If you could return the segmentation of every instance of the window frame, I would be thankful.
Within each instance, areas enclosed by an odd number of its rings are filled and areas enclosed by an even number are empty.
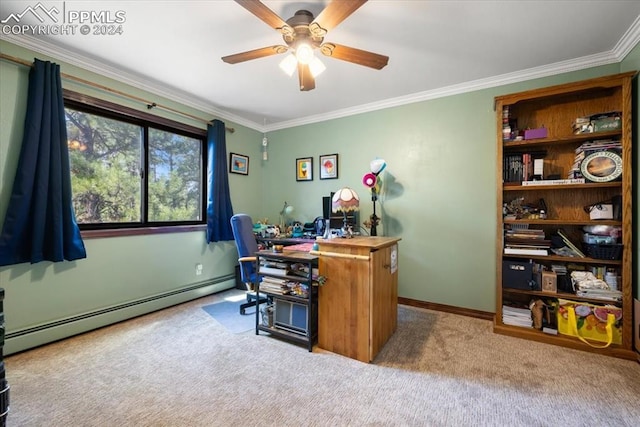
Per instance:
[[[141,204],[143,208],[141,222],[94,224],[78,224],[83,238],[109,237],[154,234],[193,231],[206,230],[207,190],[207,134],[206,130],[175,121],[159,116],[80,93],[63,88],[64,107],[121,121],[141,126],[143,132],[142,150],[144,154],[143,168]],[[149,161],[148,157],[149,135],[148,128],[165,131],[200,140],[202,144],[201,151],[201,171],[202,183],[200,215],[201,219],[197,221],[182,221],[148,222],[148,179]],[[146,107],[152,110],[153,104]]]

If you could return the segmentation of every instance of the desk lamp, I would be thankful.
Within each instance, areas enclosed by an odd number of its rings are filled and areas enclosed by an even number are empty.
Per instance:
[[[279,214],[280,216],[280,224],[281,232],[284,233],[286,232],[285,227],[286,219],[293,213],[294,209],[294,207],[290,205],[285,201],[282,209]]]
[[[359,197],[355,191],[348,187],[343,187],[334,194],[332,200],[332,211],[335,213],[342,212],[344,216],[343,223],[343,236],[347,238],[353,237],[353,232],[348,225],[347,218],[347,212],[354,212],[359,210]]]

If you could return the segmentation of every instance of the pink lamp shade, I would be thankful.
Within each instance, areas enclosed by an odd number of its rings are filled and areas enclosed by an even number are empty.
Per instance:
[[[363,176],[362,181],[363,185],[368,188],[373,188],[376,186],[377,178],[375,174],[371,173],[367,173]]]
[[[342,212],[359,211],[359,197],[356,192],[352,189],[348,187],[340,188],[333,196],[332,201],[332,212]]]

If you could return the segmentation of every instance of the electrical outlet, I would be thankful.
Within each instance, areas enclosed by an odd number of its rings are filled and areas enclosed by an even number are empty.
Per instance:
[[[195,267],[196,275],[200,275],[202,274],[203,266],[201,263],[197,263]]]

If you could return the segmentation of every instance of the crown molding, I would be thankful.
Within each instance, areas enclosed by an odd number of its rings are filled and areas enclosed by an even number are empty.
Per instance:
[[[146,91],[203,112],[215,118],[227,120],[256,130],[256,124],[252,121],[219,109],[211,104],[193,98],[193,95],[169,88],[164,84],[150,82],[148,78],[127,72],[106,64],[95,59],[84,56],[28,35],[7,35],[3,34],[0,38],[16,45],[56,59],[99,75]]]
[[[92,58],[86,57],[27,35],[2,35],[2,39],[33,51],[53,57],[97,74],[131,86],[139,88],[219,118],[233,122],[261,132],[266,132],[326,121],[403,105],[471,92],[584,69],[621,62],[626,56],[640,41],[640,15],[610,51],[542,66],[440,88],[353,107],[333,111],[320,115],[308,116],[303,118],[266,125],[260,124],[220,109],[209,103],[195,99],[190,95],[180,91],[171,89],[159,83],[154,83],[141,76],[123,71]]]
[[[309,124],[384,109],[395,107],[481,90],[559,74],[619,62],[617,56],[610,53],[604,53],[544,66],[462,83],[427,91],[419,92],[405,96],[387,99],[380,102],[371,103],[345,109],[333,111],[325,114],[305,117],[300,119],[273,124],[268,130],[274,130]]]
[[[416,93],[401,97],[387,99],[380,102],[371,103],[341,110],[336,110],[325,114],[306,117],[290,121],[276,123],[268,127],[267,131],[277,130],[335,119],[368,112],[410,104],[479,90],[491,88],[584,69],[621,62],[640,41],[640,15],[625,33],[612,50],[606,52],[519,71],[440,88],[433,90]]]
[[[625,33],[621,38],[616,45],[613,50],[619,61],[622,61],[640,41],[640,16],[638,16],[634,22]]]

